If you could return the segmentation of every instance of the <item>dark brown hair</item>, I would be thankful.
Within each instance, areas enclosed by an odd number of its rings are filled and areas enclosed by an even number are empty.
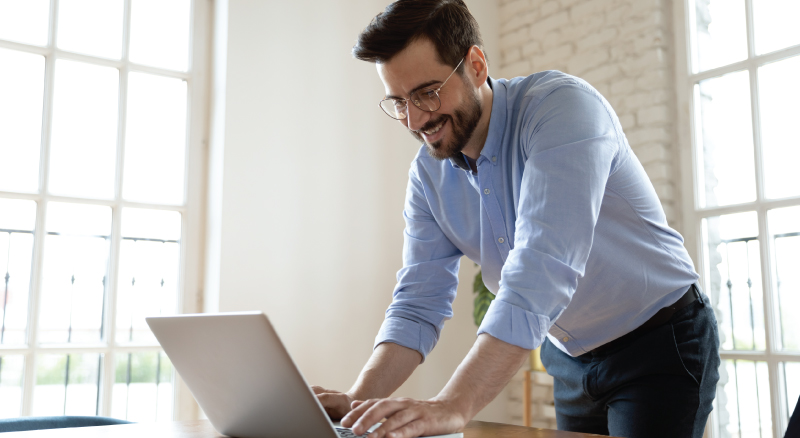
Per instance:
[[[397,0],[386,7],[384,12],[378,14],[360,34],[352,52],[354,57],[360,60],[376,63],[385,63],[409,45],[413,41],[419,38],[427,38],[434,44],[440,62],[455,67],[473,45],[483,46],[478,24],[462,0]]]

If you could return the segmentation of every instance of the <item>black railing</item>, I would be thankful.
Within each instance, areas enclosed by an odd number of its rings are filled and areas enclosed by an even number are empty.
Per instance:
[[[744,244],[745,250],[745,264],[747,267],[747,276],[746,284],[748,289],[749,311],[749,317],[751,340],[750,347],[751,351],[756,349],[755,328],[755,319],[753,301],[753,290],[752,292],[753,283],[750,268],[751,263],[750,246],[750,242],[758,240],[758,237],[745,237],[741,238],[720,240],[725,246],[726,268],[727,277],[725,283],[728,291],[729,317],[733,349],[740,349],[741,343],[737,343],[734,319],[734,301],[733,288],[734,284],[732,280],[730,271],[731,263],[729,247],[735,244]]]
[[[0,229],[0,233],[4,233],[8,234],[8,244],[6,250],[7,257],[6,262],[4,280],[5,280],[3,297],[2,320],[0,323],[0,344],[3,344],[5,340],[7,310],[9,294],[9,283],[11,278],[10,271],[11,252],[12,242],[12,234],[28,234],[33,235],[33,231],[26,230],[6,229]],[[0,361],[0,366],[3,364]]]
[[[165,244],[169,243],[176,244],[180,244],[179,240],[160,239],[140,238],[127,237],[123,237],[123,240],[127,240],[132,241],[135,243],[139,241],[150,242],[155,242]],[[128,332],[128,341],[131,342],[133,341],[134,330],[133,317],[131,317]],[[131,287],[135,287],[136,281],[136,276],[134,275],[131,279]],[[163,288],[165,281],[162,275],[160,286]]]
[[[776,277],[776,292],[775,297],[778,309],[782,308],[780,303],[782,291],[781,289],[782,285],[782,278],[780,268],[779,270],[780,264],[776,261],[775,265]],[[781,346],[786,349],[786,339],[785,334],[786,330],[784,330],[783,312],[779,310],[778,314],[781,340]],[[774,245],[773,245],[777,250],[777,239],[782,238],[791,238],[795,237],[800,238],[800,232],[794,232],[790,233],[784,233],[773,235]],[[800,270],[800,266],[796,266],[798,270]],[[800,291],[796,292],[800,294]]]

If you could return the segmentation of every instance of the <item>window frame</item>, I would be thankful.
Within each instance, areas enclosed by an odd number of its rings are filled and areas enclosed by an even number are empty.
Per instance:
[[[770,200],[765,196],[762,154],[758,78],[758,68],[772,62],[800,55],[800,44],[756,56],[753,17],[753,0],[744,0],[746,11],[747,59],[731,64],[696,73],[692,71],[694,20],[691,0],[681,0],[673,3],[673,16],[675,51],[675,68],[677,107],[677,135],[679,167],[681,171],[682,208],[682,229],[686,247],[695,263],[703,285],[707,283],[702,236],[702,221],[710,217],[752,211],[756,212],[758,219],[759,247],[765,328],[766,347],[765,351],[730,351],[720,350],[721,359],[761,361],[766,362],[769,370],[770,402],[774,438],[780,438],[789,421],[785,406],[793,406],[796,401],[788,401],[782,389],[785,384],[778,363],[787,361],[800,362],[800,352],[779,351],[777,338],[779,318],[774,286],[775,268],[772,245],[767,222],[767,212],[773,209],[800,205],[800,196]],[[749,78],[756,186],[756,200],[752,202],[716,207],[701,207],[699,192],[702,188],[697,184],[698,166],[702,166],[696,146],[697,121],[694,102],[694,86],[701,81],[737,71],[748,71]],[[706,436],[720,436],[714,410],[706,428]]]
[[[205,220],[207,181],[209,106],[209,79],[212,6],[211,0],[191,0],[191,9],[189,69],[184,73],[131,63],[128,58],[130,38],[131,0],[124,0],[123,49],[120,60],[112,60],[65,51],[56,47],[55,40],[57,29],[59,0],[50,0],[48,40],[46,47],[0,40],[0,48],[45,56],[44,92],[39,164],[39,187],[36,193],[0,192],[0,197],[35,201],[37,205],[33,253],[28,303],[27,345],[18,347],[0,346],[0,355],[24,355],[24,369],[21,416],[29,416],[32,412],[35,381],[36,359],[40,354],[65,354],[98,353],[103,355],[97,415],[110,416],[116,353],[164,351],[158,344],[140,345],[120,345],[115,341],[116,327],[115,321],[121,234],[122,208],[130,207],[181,212],[181,243],[177,309],[179,313],[195,313],[203,310],[203,268],[205,248]],[[107,206],[112,208],[112,227],[107,272],[108,278],[104,311],[105,338],[97,344],[72,346],[61,344],[51,346],[37,344],[37,335],[42,278],[42,267],[46,234],[45,225],[46,208],[50,200]],[[55,63],[56,59],[74,60],[119,69],[119,85],[114,199],[102,200],[50,195],[47,190],[50,155],[50,146]],[[187,82],[186,156],[184,166],[184,203],[180,205],[164,205],[125,201],[122,197],[123,169],[128,76],[130,72],[152,73],[160,76],[183,79]],[[173,420],[188,420],[200,418],[199,408],[188,389],[175,372],[173,391]]]

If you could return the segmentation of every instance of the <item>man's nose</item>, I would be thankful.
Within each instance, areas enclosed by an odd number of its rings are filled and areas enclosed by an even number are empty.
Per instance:
[[[427,112],[420,109],[413,104],[409,104],[407,108],[407,125],[408,129],[414,131],[418,131],[430,118],[430,113]]]

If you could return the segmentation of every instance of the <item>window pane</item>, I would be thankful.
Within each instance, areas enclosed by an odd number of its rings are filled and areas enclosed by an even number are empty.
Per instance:
[[[45,61],[43,56],[8,50],[0,49],[0,88],[0,190],[7,191],[34,192],[38,190],[40,147],[41,141],[43,96]],[[4,16],[0,5],[0,17]],[[4,26],[0,22],[0,30]]]
[[[6,199],[0,199],[0,259],[0,299],[1,306],[0,310],[0,344],[5,345],[25,344],[28,314],[28,300],[30,288],[35,220],[36,220],[36,205],[34,201]]]
[[[707,272],[706,277],[710,284],[708,289],[719,313],[720,342],[722,350],[764,350],[766,346],[763,314],[763,297],[761,277],[757,217],[755,211],[709,218],[703,220],[703,229]]]
[[[773,210],[768,212],[768,223],[773,245],[777,295],[779,310],[778,315],[779,319],[778,324],[780,332],[778,338],[779,348],[787,350],[800,350],[800,322],[797,317],[797,309],[800,309],[800,206]]]
[[[57,43],[58,47],[64,50],[102,57],[116,59],[121,57],[122,46],[123,0],[60,0],[58,10],[58,28]]]
[[[50,0],[0,0],[0,38],[19,42],[43,46],[47,44],[48,34]]]
[[[793,103],[800,101],[800,85],[797,80],[800,75],[800,57],[795,57],[765,65],[759,69],[758,76],[759,80],[761,121],[761,133],[764,161],[765,191],[768,198],[779,198],[800,195],[800,173],[796,170],[800,162],[800,136],[796,128],[797,121],[800,120],[800,107]]]
[[[180,250],[181,215],[177,212],[126,208],[123,212],[122,223],[123,240],[121,245],[118,288],[117,295],[117,324],[116,338],[117,342],[150,343],[157,343],[144,319],[144,317],[171,314],[177,311]]]
[[[723,360],[720,369],[720,378],[716,401],[718,413],[719,427],[722,436],[749,438],[772,438],[772,427],[768,370],[766,362],[758,362],[739,360]]]
[[[121,225],[122,236],[125,238],[137,238],[158,239],[172,241],[176,241],[180,240],[181,234],[181,217],[180,213],[172,211],[154,210],[134,208],[125,208],[123,211],[123,219]]]
[[[797,25],[797,17],[800,17],[800,3],[796,0],[753,0],[756,53],[761,54],[770,52],[800,43],[800,29]]]
[[[695,72],[707,70],[743,60],[747,58],[747,49],[745,9],[745,0],[693,0],[695,21],[694,34],[693,68]]]
[[[52,202],[48,204],[48,213],[46,223],[46,230],[50,233],[55,233],[69,235],[106,236],[110,235],[111,229],[111,211],[109,207],[83,204],[78,204],[58,202]]]
[[[160,421],[172,421],[173,387],[173,378],[172,365],[167,356],[162,352],[145,352],[141,353],[130,353],[116,354],[115,381],[113,389],[112,410],[111,416],[137,422]]]
[[[33,415],[38,416],[71,415],[86,415],[91,416],[98,415],[99,387],[102,365],[102,354],[85,354],[53,355],[40,355],[37,360],[36,373],[36,380],[33,397]]]
[[[129,77],[129,85],[125,153],[124,190],[123,195],[125,199],[149,203],[182,204],[184,199],[184,177],[186,138],[186,113],[187,97],[186,82],[182,80],[132,72]]]
[[[21,415],[22,395],[24,371],[24,357],[21,355],[8,355],[4,356],[0,356],[0,418],[4,418],[17,417]]]
[[[103,334],[103,318],[107,265],[109,250],[108,236],[111,224],[111,211],[110,207],[59,203],[50,203],[48,207],[47,234],[45,243],[42,292],[40,306],[40,323],[38,339],[43,343],[95,343],[101,341]]]
[[[701,207],[709,207],[741,203],[755,200],[756,196],[753,140],[750,105],[749,76],[746,70],[703,81],[695,87],[695,100],[698,132],[696,134],[698,161],[699,202]]]
[[[117,138],[118,90],[119,73],[117,69],[64,60],[56,60],[49,189],[50,193],[61,195],[96,198],[112,198],[114,194],[114,182]]]
[[[780,364],[780,369],[783,374],[784,388],[784,395],[786,399],[786,410],[787,418],[789,418],[800,400],[800,362],[786,362]]]
[[[131,9],[130,61],[137,63],[173,70],[187,71],[188,67],[190,36],[191,0],[132,0]]]

